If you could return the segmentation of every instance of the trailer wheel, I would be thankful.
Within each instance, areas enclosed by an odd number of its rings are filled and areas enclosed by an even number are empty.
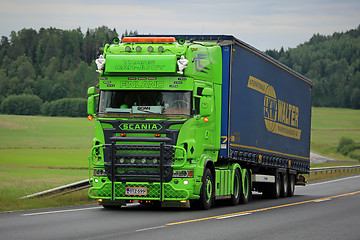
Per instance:
[[[275,178],[275,182],[273,183],[268,183],[264,184],[263,195],[263,196],[267,198],[271,198],[278,199],[280,195],[281,191],[281,183],[280,174],[276,171],[274,176]]]
[[[235,206],[239,204],[241,192],[240,194],[241,190],[242,192],[241,181],[241,175],[239,169],[236,169],[235,172],[234,176],[233,191],[233,195],[231,195],[231,197],[230,201],[231,205]]]
[[[246,174],[245,174],[243,187],[241,190],[243,190],[240,193],[240,202],[243,204],[249,203],[248,202],[251,197],[251,180],[250,175],[248,170],[246,170]]]
[[[201,188],[200,201],[200,206],[198,206],[202,209],[207,210],[211,208],[214,202],[214,187],[215,187],[214,183],[214,179],[211,172],[209,168],[206,168],[203,178],[203,183]]]
[[[294,174],[290,174],[289,176],[288,183],[289,181],[288,188],[288,194],[287,192],[288,197],[292,197],[294,195],[295,189],[295,176]]]
[[[288,177],[287,173],[282,173],[281,176],[281,192],[280,197],[284,198],[288,196],[288,191],[289,189],[288,182],[289,184]]]

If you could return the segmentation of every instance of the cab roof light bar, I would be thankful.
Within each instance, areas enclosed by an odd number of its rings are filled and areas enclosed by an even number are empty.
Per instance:
[[[173,43],[176,41],[174,37],[125,37],[122,39],[122,43]]]

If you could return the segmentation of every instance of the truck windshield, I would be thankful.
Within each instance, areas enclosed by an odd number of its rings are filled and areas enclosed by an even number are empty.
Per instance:
[[[106,117],[106,115],[120,114],[121,115],[130,115],[134,116],[139,115],[149,114],[173,116],[185,115],[189,116],[191,113],[191,92],[187,91],[166,91],[132,90],[115,90],[113,91],[101,91],[100,93],[99,112],[100,116]]]

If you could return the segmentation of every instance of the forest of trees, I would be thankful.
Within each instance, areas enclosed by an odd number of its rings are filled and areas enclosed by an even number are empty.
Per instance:
[[[53,116],[60,115],[72,116],[77,112],[76,116],[82,116],[86,115],[86,110],[87,88],[94,85],[98,82],[98,75],[94,61],[100,53],[100,47],[103,47],[105,43],[110,43],[114,37],[119,37],[118,32],[107,27],[103,26],[93,30],[89,28],[84,35],[80,29],[68,30],[64,30],[53,28],[42,28],[38,31],[31,29],[23,29],[18,32],[12,32],[9,38],[2,35],[0,46],[0,112],[10,114],[22,114],[33,115],[40,114]],[[121,36],[128,35],[137,34],[137,31],[127,31]],[[84,111],[77,111],[78,109],[82,109],[79,104],[84,107]],[[29,106],[33,103],[34,107],[19,107],[22,106]],[[65,113],[60,109],[68,109]]]
[[[330,36],[326,36],[315,34],[309,41],[294,48],[289,49],[285,51],[283,48],[279,51],[273,50],[266,51],[267,54],[278,60],[307,77],[313,81],[312,102],[314,106],[332,107],[351,108],[360,109],[360,24],[357,28],[343,33],[335,33]]]
[[[0,113],[13,114],[25,114],[34,115],[38,114],[54,116],[60,115],[73,116],[82,116],[86,115],[87,88],[99,82],[94,61],[100,53],[99,47],[103,47],[105,43],[110,43],[114,37],[120,37],[115,29],[112,30],[105,26],[94,29],[88,29],[84,34],[80,28],[72,30],[64,30],[53,28],[42,28],[38,31],[31,29],[23,29],[17,32],[12,32],[9,37],[2,36],[0,44]],[[313,105],[318,106],[352,108],[360,109],[360,27],[343,33],[335,33],[331,36],[315,35],[308,41],[295,48],[265,51],[267,54],[280,61],[309,78],[313,81]],[[138,33],[126,31],[121,37]]]

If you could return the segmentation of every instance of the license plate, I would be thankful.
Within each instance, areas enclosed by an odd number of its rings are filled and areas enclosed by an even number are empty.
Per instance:
[[[143,187],[126,187],[125,192],[126,190],[126,195],[147,195],[147,188]]]

